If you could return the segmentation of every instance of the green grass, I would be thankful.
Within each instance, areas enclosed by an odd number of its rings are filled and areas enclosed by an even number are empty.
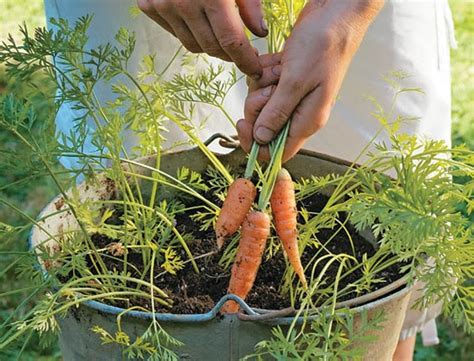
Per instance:
[[[453,140],[455,144],[463,143],[474,149],[474,10],[474,3],[470,1],[458,1],[450,1],[455,20],[456,32],[459,48],[452,53],[453,88]],[[450,320],[442,319],[438,326],[442,344],[436,347],[424,348],[419,339],[415,357],[416,361],[441,360],[474,360],[474,339],[463,334],[460,330],[456,329]],[[18,37],[18,24],[25,22],[30,29],[44,24],[43,0],[0,0],[0,41],[10,33]],[[32,216],[37,215],[39,211],[52,197],[56,191],[48,181],[32,181],[10,190],[5,194],[9,200],[28,212]],[[54,93],[53,84],[41,83],[45,90],[42,94],[29,90],[19,82],[13,81],[7,82],[0,68],[0,94],[15,92],[26,96],[39,112],[42,120],[47,121],[52,108],[51,99],[43,95]],[[34,337],[19,360],[59,360],[61,357],[55,342],[50,346],[43,349],[38,345],[42,338]],[[8,290],[24,287],[28,285],[28,279],[11,272],[0,278],[0,294]],[[5,172],[4,158],[0,156],[0,187],[25,176],[20,163],[13,171]],[[27,294],[18,294],[11,297],[0,297],[0,323]],[[27,248],[25,232],[24,237],[9,239],[0,236],[0,250],[13,250],[22,251]],[[8,134],[0,132],[0,149],[7,148],[16,152],[21,152],[20,145],[12,142]],[[10,224],[21,224],[22,220],[10,211],[0,207],[0,219]],[[18,345],[4,354],[0,353],[0,360],[14,360],[23,345]],[[0,271],[10,262],[11,258],[0,256]],[[24,308],[25,312],[32,304],[28,304]]]
[[[43,4],[43,0],[0,0],[0,25],[1,23],[0,32],[0,41],[6,38],[11,33],[16,39],[19,35],[18,24],[26,23],[29,29],[33,29],[39,26],[44,26],[45,20]]]
[[[452,51],[452,118],[453,122],[452,137],[454,145],[465,143],[469,148],[474,149],[474,1],[450,1],[454,19],[458,44],[458,49]],[[422,347],[421,338],[418,336],[415,360],[420,361],[445,360],[462,361],[470,361],[474,359],[474,337],[465,335],[455,327],[450,319],[441,318],[438,327],[441,344],[434,347]]]
[[[452,87],[453,109],[452,113],[453,117],[453,140],[455,144],[464,143],[472,149],[474,149],[474,1],[461,1],[451,1],[456,30],[456,35],[459,49],[452,51]]]

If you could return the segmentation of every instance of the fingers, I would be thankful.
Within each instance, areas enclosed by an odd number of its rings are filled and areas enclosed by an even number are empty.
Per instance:
[[[281,52],[277,53],[269,53],[261,55],[259,57],[260,64],[264,67],[272,66],[275,65],[280,64],[282,59],[283,54],[284,53]]]
[[[248,95],[245,101],[244,108],[244,115],[245,119],[250,121],[253,125],[261,111],[265,105],[269,100],[275,89],[275,86],[270,86],[265,88],[259,89],[253,92]]]
[[[302,147],[307,139],[323,127],[327,122],[334,103],[333,94],[326,85],[321,85],[303,98],[293,114],[290,128],[282,161],[286,161],[294,156]]]
[[[221,47],[243,73],[255,79],[260,78],[263,70],[259,62],[258,57],[246,36],[242,25],[240,16],[237,9],[234,5],[234,1],[222,0],[214,0],[205,8],[205,12],[214,33]]]
[[[330,87],[325,84],[322,84],[307,95],[299,102],[291,116],[291,125],[285,147],[283,158],[284,162],[293,157],[302,147],[307,139],[326,124],[334,103],[333,92]],[[237,125],[238,133],[242,148],[247,152],[250,151],[254,137],[254,131],[256,124],[256,120],[269,103],[276,96],[276,86],[271,86],[266,88],[255,91],[249,94],[246,100],[244,109],[245,119],[240,120]],[[259,157],[260,160],[269,160],[270,156],[268,146],[261,146]]]
[[[263,88],[273,84],[277,83],[280,76],[281,70],[281,63],[282,53],[275,53],[273,54],[266,54],[259,56],[259,62],[263,68],[263,72],[261,78],[257,80],[254,80],[248,77],[247,78],[247,84],[249,88],[249,93],[254,91],[260,88]]]
[[[239,120],[236,125],[237,127],[237,132],[241,148],[247,153],[249,153],[250,152],[253,140],[253,124],[248,120],[244,119]]]
[[[204,52],[187,25],[175,9],[175,5],[169,1],[149,0],[137,0],[138,7],[148,16],[169,32],[178,38],[186,49],[194,53]]]
[[[193,7],[190,7],[183,11],[186,13],[184,20],[203,52],[215,57],[228,61],[232,60],[222,48],[212,30],[211,25],[204,12],[197,8]]]
[[[181,18],[173,15],[171,15],[167,18],[167,22],[168,22],[172,28],[175,35],[181,42],[186,49],[193,53],[202,53],[203,51],[202,47],[201,47],[188,26]]]
[[[233,61],[242,72],[254,79],[260,78],[263,70],[258,60],[258,56],[247,38],[242,21],[257,35],[266,35],[267,31],[263,28],[260,0],[239,0],[237,8],[235,0],[137,0],[139,8],[164,28],[176,36],[190,52],[204,52],[223,59]]]
[[[155,9],[152,4],[151,1],[147,0],[137,0],[137,6],[149,17],[157,23],[163,28],[170,33],[175,36],[176,36],[172,28],[167,21],[156,12]]]
[[[299,76],[286,74],[286,76],[282,76],[272,96],[262,110],[255,123],[253,133],[255,140],[261,144],[266,144],[271,141],[286,123],[302,99],[308,92]]]
[[[263,69],[262,75],[260,79],[256,80],[250,80],[248,83],[248,92],[252,92],[262,88],[268,87],[269,85],[273,85],[277,84],[280,78],[282,67],[279,63],[278,65],[269,66]]]
[[[244,120],[239,121],[237,125],[238,133],[242,148],[246,151],[249,151],[253,142],[253,127],[254,123],[258,116],[261,110],[269,100],[275,88],[274,85],[266,88],[260,89],[254,92],[249,94],[246,99],[244,109]],[[240,126],[243,129],[239,129]]]
[[[249,121],[245,119],[242,119],[237,122],[237,129],[239,141],[242,148],[245,152],[249,153],[251,149],[253,141],[253,124]],[[260,146],[258,157],[259,160],[264,161],[268,161],[270,158],[270,153],[267,145],[263,146]]]
[[[299,150],[303,147],[306,140],[320,129],[326,124],[333,106],[333,100],[328,89],[324,87],[318,87],[304,98],[297,107],[293,115],[289,133],[286,142],[282,161],[285,162],[295,156]],[[244,139],[243,148],[246,152],[250,151],[251,146],[253,139],[253,124],[249,121],[243,120],[238,122],[238,129],[239,139]],[[268,146],[260,146],[259,160],[267,161],[271,158]]]
[[[240,15],[244,23],[251,32],[256,35],[262,37],[266,36],[268,33],[268,29],[266,24],[263,18],[263,13],[261,5],[261,0],[236,0],[236,3],[239,9]]]

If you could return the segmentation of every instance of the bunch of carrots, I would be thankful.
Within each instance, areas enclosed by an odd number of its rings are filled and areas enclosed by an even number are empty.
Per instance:
[[[287,131],[281,135],[273,154],[273,171],[278,167],[277,177],[272,177],[272,166],[269,167],[267,180],[263,186],[259,201],[258,210],[251,210],[257,194],[256,188],[250,179],[254,165],[256,153],[251,152],[245,177],[236,179],[230,186],[227,195],[216,223],[216,235],[218,248],[222,247],[226,238],[232,235],[241,227],[241,237],[239,243],[239,248],[232,269],[228,292],[245,299],[254,284],[266,245],[266,241],[270,233],[270,218],[266,211],[268,200],[270,203],[275,227],[289,261],[305,289],[307,285],[298,249],[297,213],[294,184],[288,171],[281,167],[281,160],[282,150]],[[236,313],[239,309],[238,303],[229,300],[222,308],[222,313]],[[267,194],[271,195],[269,200]]]
[[[252,210],[257,191],[254,184],[250,181],[256,166],[259,146],[255,141],[250,152],[244,177],[237,179],[231,184],[216,224],[216,229],[217,244],[219,248],[223,246],[225,239],[235,233],[241,226],[241,235],[238,251],[232,269],[228,292],[245,299],[254,284],[264,251],[267,239],[270,233],[270,218],[266,211],[270,202],[275,227],[289,261],[305,289],[307,285],[298,249],[297,212],[294,185],[290,175],[286,169],[282,168],[282,157],[291,121],[290,119],[277,137],[269,145],[271,157],[270,162],[264,174],[262,185],[256,210]],[[306,0],[274,0],[262,2],[262,7],[269,30],[267,37],[268,53],[282,52],[287,37],[291,32],[298,16],[306,4]],[[228,301],[222,309],[223,313],[238,313],[239,307],[234,301]]]

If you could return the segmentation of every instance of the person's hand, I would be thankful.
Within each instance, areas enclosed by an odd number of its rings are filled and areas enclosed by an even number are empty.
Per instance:
[[[266,144],[274,138],[290,118],[292,119],[283,160],[291,159],[303,145],[305,140],[326,124],[347,69],[353,56],[358,48],[368,27],[383,5],[383,0],[353,0],[349,1],[329,0],[309,1],[302,12],[281,54],[268,54],[260,56],[260,62],[264,68],[262,77],[258,80],[249,82],[249,93],[245,105],[244,118],[237,123],[240,142],[244,150],[248,152],[254,139],[262,145]],[[269,159],[268,146],[261,146],[260,158]]]
[[[263,71],[259,63],[257,53],[248,40],[244,31],[243,22],[251,32],[260,37],[266,36],[268,31],[262,16],[261,0],[138,0],[138,7],[146,14],[166,30],[178,38],[186,49],[194,53],[206,53],[224,60],[234,62],[239,69],[248,76],[258,79]]]

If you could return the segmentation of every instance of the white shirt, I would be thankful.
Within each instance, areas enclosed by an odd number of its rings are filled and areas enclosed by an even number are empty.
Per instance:
[[[347,73],[334,108],[326,126],[306,142],[305,148],[351,161],[355,159],[380,128],[380,124],[371,114],[375,108],[366,96],[373,96],[384,109],[389,109],[394,93],[382,78],[391,72],[400,70],[412,76],[402,81],[402,87],[420,87],[424,94],[410,92],[399,95],[393,113],[416,117],[420,119],[403,125],[401,131],[411,134],[421,134],[450,143],[451,105],[450,82],[450,63],[449,46],[454,44],[454,39],[451,14],[446,0],[393,0],[386,2],[385,6],[368,31]],[[137,43],[135,53],[130,64],[130,71],[135,74],[139,69],[139,62],[145,55],[156,53],[156,62],[158,70],[164,66],[179,47],[178,41],[143,14],[136,17],[130,16],[129,8],[135,5],[135,0],[45,0],[47,17],[64,17],[72,23],[79,15],[94,14],[94,19],[89,31],[91,47],[108,42],[113,42],[115,34],[122,25],[136,33]],[[198,109],[200,119],[209,115],[208,123],[200,135],[204,140],[217,131],[234,135],[235,132],[226,120],[214,109],[200,105]],[[243,104],[246,94],[246,84],[242,80],[226,98],[226,108],[236,121],[243,116]],[[68,105],[63,105],[57,117],[57,131],[69,132],[72,126],[73,112]],[[172,142],[184,138],[182,133],[172,125],[167,138]],[[107,86],[99,86],[97,92],[101,100],[111,99],[112,95]],[[133,146],[136,140],[128,133],[125,143],[129,147]],[[170,73],[182,71],[177,60]],[[382,134],[375,141],[386,141],[386,135]],[[262,41],[259,45],[262,53],[266,50]],[[72,167],[70,159],[63,162]],[[216,64],[221,60],[213,59]],[[94,151],[91,145],[88,151]]]

